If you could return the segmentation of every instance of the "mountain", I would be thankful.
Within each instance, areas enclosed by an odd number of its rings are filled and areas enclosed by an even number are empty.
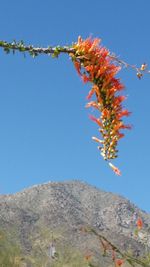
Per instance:
[[[120,196],[107,192],[102,191],[83,182],[74,180],[76,181],[54,182],[49,182],[41,185],[37,185],[15,194],[4,195],[0,195],[0,266],[6,266],[2,262],[6,258],[8,259],[9,252],[15,256],[16,266],[30,267],[34,266],[44,267],[63,266],[67,267],[96,266],[115,266],[111,257],[122,258],[125,262],[124,266],[129,266],[132,262],[132,258],[138,259],[135,265],[140,262],[146,266],[150,266],[148,255],[150,255],[150,215],[139,209],[128,200]],[[143,223],[142,229],[138,232],[136,224],[139,217]],[[126,262],[124,257],[129,258]],[[7,258],[4,252],[7,251]]]

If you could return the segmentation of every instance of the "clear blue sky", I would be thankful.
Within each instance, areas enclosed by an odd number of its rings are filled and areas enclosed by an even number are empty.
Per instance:
[[[91,86],[83,85],[68,57],[64,55],[57,60],[46,56],[41,56],[33,60],[27,55],[25,59],[22,54],[6,55],[0,50],[1,67],[0,92],[0,194],[12,193],[33,185],[50,181],[59,181],[71,179],[81,179],[106,191],[114,192],[126,197],[143,209],[150,212],[150,156],[149,152],[150,148],[149,136],[150,128],[150,74],[139,81],[133,71],[124,69],[119,74],[126,87],[125,93],[128,97],[126,105],[133,115],[127,121],[133,125],[132,131],[126,131],[126,137],[120,141],[119,149],[120,149],[119,157],[114,163],[121,168],[123,175],[119,177],[115,176],[111,170],[99,155],[96,145],[90,137],[97,134],[97,126],[89,120],[88,115],[91,111],[85,109],[86,95]],[[76,40],[80,34],[84,39],[90,35],[101,38],[104,45],[129,63],[140,65],[144,62],[150,64],[150,35],[149,28],[150,20],[149,16],[150,6],[150,0],[128,0],[124,1],[114,0],[52,1],[27,0],[25,1],[1,1],[0,16],[0,39],[10,41],[15,40],[23,40],[28,44],[44,46],[51,45],[69,45]]]

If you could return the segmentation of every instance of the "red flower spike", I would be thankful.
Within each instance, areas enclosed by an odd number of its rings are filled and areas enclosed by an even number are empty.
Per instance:
[[[93,140],[97,142],[102,144],[104,141],[99,139],[96,137],[92,137],[92,141]]]
[[[89,92],[89,93],[87,96],[88,101],[93,95],[95,92],[94,88],[92,88]]]
[[[124,262],[124,260],[122,259],[116,259],[115,262],[115,266],[118,267],[122,266],[122,265]]]
[[[109,163],[109,165],[115,173],[116,175],[121,176],[121,173],[119,169],[111,163]]]
[[[122,129],[132,129],[132,126],[130,125],[123,125],[119,128]]]
[[[93,121],[97,123],[100,127],[102,127],[102,123],[101,123],[100,119],[98,119],[92,115],[89,115],[89,118]]]
[[[99,131],[101,135],[102,142],[101,155],[107,160],[113,159],[117,157],[117,147],[119,139],[125,135],[122,133],[120,133],[120,129],[131,129],[131,125],[124,125],[122,118],[125,116],[129,116],[130,112],[122,107],[122,102],[127,98],[122,95],[118,95],[124,88],[124,86],[119,79],[114,76],[120,71],[121,67],[117,65],[113,62],[113,58],[110,56],[110,52],[106,48],[101,46],[100,39],[93,39],[89,38],[83,41],[80,36],[77,41],[73,46],[75,53],[71,54],[75,67],[78,73],[81,77],[84,82],[89,82],[92,84],[92,88],[88,94],[87,99],[96,98],[85,106],[88,107],[93,107],[98,110],[101,114],[98,119],[93,116],[89,116],[93,121],[97,123],[100,128]],[[109,164],[110,166],[117,175],[121,175],[120,170],[113,165]]]
[[[120,139],[124,137],[124,134],[122,133],[118,133],[118,138]]]
[[[90,101],[92,102],[87,103],[85,107],[87,108],[92,107],[99,110],[99,106],[98,105],[95,101]]]
[[[79,61],[75,61],[74,64],[75,67],[79,75],[81,75],[81,63]]]
[[[128,116],[132,113],[127,110],[123,110],[118,114],[117,118],[119,119],[123,117],[124,116]]]
[[[137,225],[138,230],[141,230],[143,226],[143,222],[141,218],[138,218],[136,223]]]
[[[89,82],[89,78],[84,74],[83,73],[82,78],[83,82],[85,83]]]

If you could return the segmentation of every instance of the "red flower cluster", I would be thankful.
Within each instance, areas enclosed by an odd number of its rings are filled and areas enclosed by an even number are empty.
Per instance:
[[[124,263],[124,260],[122,259],[116,259],[115,262],[115,267],[119,267],[123,265],[122,264]]]
[[[100,144],[99,149],[101,152],[101,154],[105,160],[110,160],[116,158],[118,152],[117,148],[118,140],[125,135],[120,131],[123,129],[128,129],[132,128],[128,125],[125,125],[122,119],[125,116],[129,116],[130,112],[122,107],[122,103],[127,97],[117,94],[125,88],[118,78],[115,77],[121,67],[114,64],[109,51],[104,47],[100,46],[100,39],[93,39],[89,38],[83,41],[80,36],[77,41],[73,46],[75,52],[71,54],[72,59],[75,67],[78,73],[81,77],[84,82],[92,82],[92,88],[89,92],[87,98],[89,100],[94,96],[94,100],[89,102],[86,106],[87,108],[92,107],[101,113],[98,118],[92,116],[90,117],[94,122],[98,124],[100,133],[102,137],[102,140],[94,136],[93,139]],[[120,175],[120,171],[113,165],[111,163],[110,167],[114,170],[116,174]]]
[[[136,222],[138,230],[141,230],[143,226],[143,222],[141,218],[138,218]]]

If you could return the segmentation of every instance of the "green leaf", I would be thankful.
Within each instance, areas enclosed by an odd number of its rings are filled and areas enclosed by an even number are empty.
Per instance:
[[[5,47],[4,50],[6,53],[7,54],[11,53],[10,52],[10,51],[9,47]]]

